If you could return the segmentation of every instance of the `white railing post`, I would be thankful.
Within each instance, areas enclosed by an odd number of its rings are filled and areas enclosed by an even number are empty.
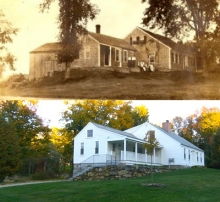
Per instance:
[[[135,160],[137,163],[137,142],[135,142]]]
[[[126,161],[126,139],[124,139],[124,161]]]

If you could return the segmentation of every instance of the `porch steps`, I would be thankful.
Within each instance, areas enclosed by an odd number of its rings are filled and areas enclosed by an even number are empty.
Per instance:
[[[72,176],[73,179],[83,174],[92,169],[94,168],[92,167],[85,167],[85,168],[81,170],[82,171],[76,170],[74,168],[73,173],[73,178]]]

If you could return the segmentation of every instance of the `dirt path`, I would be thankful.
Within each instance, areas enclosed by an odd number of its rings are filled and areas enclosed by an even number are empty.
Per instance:
[[[20,183],[12,183],[8,184],[0,185],[0,188],[3,188],[17,186],[28,185],[35,184],[48,183],[59,182],[63,182],[68,180],[52,180],[50,181],[35,181]]]

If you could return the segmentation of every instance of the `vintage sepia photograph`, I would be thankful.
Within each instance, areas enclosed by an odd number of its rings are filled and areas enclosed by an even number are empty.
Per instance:
[[[219,47],[220,41],[220,0],[42,0],[0,0],[0,201],[25,201],[102,202],[169,201],[174,202],[219,201],[220,151],[220,55]]]
[[[69,1],[41,0],[30,1],[26,0],[14,0],[10,1],[2,0],[1,5],[0,43],[1,47],[1,70],[0,95],[3,99],[9,97],[25,97],[63,99],[108,99],[169,100],[219,99],[220,95],[219,83],[220,79],[219,54],[219,3],[215,1],[208,3],[197,1],[179,1],[175,2],[169,1],[151,1],[141,0],[137,1],[129,0],[118,1],[114,0]]]

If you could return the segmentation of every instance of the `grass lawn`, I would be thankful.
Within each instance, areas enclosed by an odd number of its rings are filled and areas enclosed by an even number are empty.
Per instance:
[[[166,173],[158,173],[154,175],[154,183],[161,183],[165,185],[164,187],[150,187],[142,186],[143,183],[150,183],[151,179],[150,175],[139,178],[127,180],[103,181],[82,181],[60,182],[40,184],[28,185],[3,188],[0,189],[0,201],[8,202],[11,201],[16,202],[31,201],[41,202],[54,201],[60,201],[64,202],[69,201],[86,202],[84,201],[95,202],[107,202],[109,201],[118,202],[126,201],[124,202],[146,201],[150,202],[153,201],[186,202],[220,201],[220,170],[210,169],[203,169],[200,168],[196,169],[188,169],[178,170]]]

